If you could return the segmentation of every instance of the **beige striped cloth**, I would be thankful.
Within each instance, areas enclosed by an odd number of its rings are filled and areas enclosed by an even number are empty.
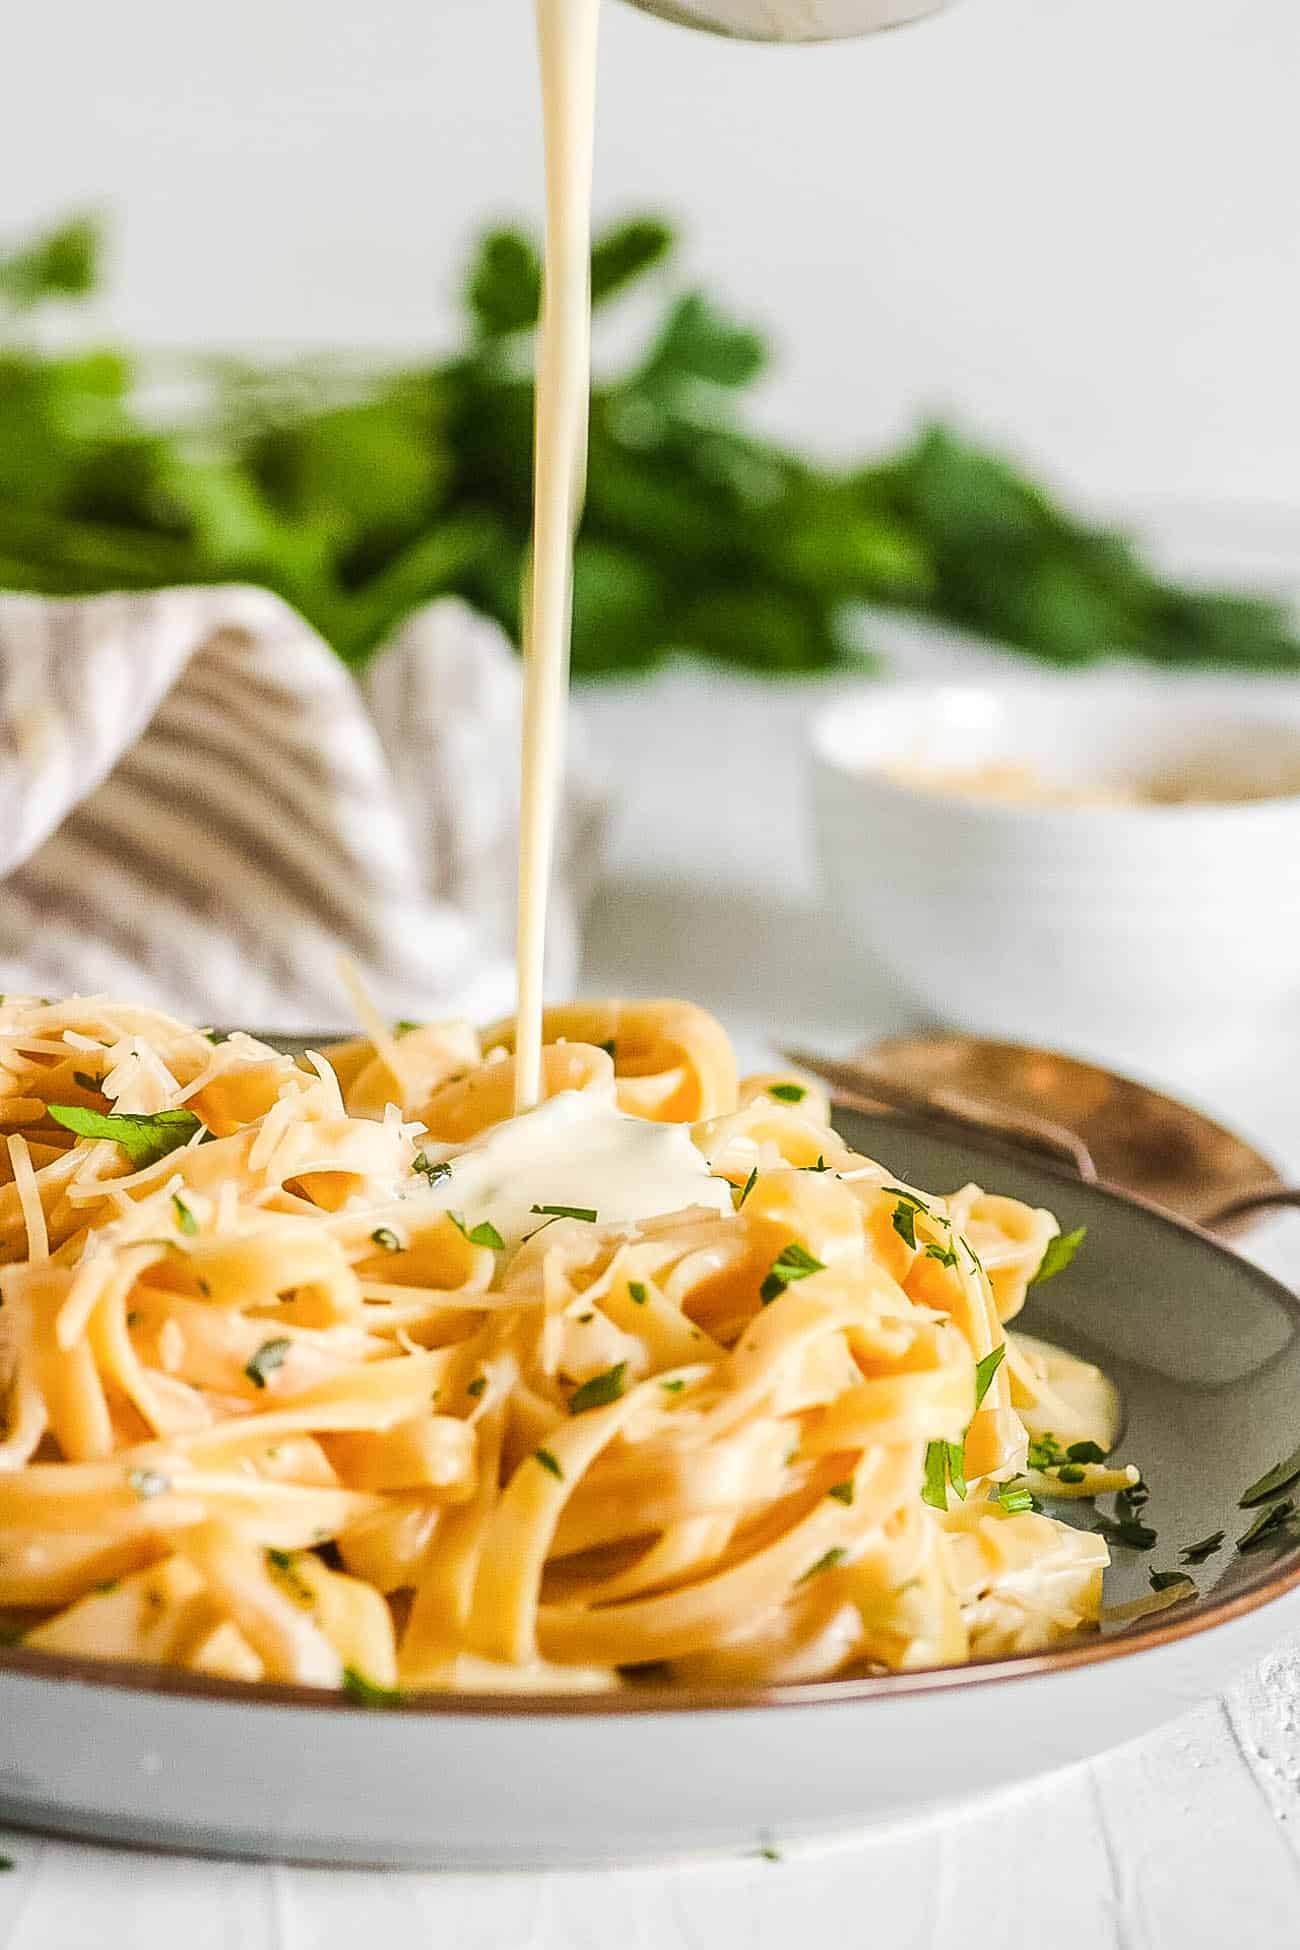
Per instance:
[[[439,601],[412,618],[357,682],[295,611],[264,591],[233,586],[75,600],[0,596],[0,992],[110,992],[151,1002],[194,1020],[273,1027],[331,1027],[351,1019],[337,964],[346,955],[388,1015],[418,1018],[440,1011],[487,1017],[511,1007],[520,691],[517,661],[501,633],[456,600]],[[574,980],[582,902],[596,871],[604,813],[604,791],[574,749],[557,867],[551,991],[566,993]]]

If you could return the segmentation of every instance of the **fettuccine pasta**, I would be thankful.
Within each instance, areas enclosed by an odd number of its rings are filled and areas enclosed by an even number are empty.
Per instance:
[[[1106,1544],[1040,1512],[1025,1474],[1031,1436],[1095,1448],[1094,1460],[1064,1472],[1080,1495],[1135,1480],[1095,1460],[1113,1441],[1113,1400],[1094,1369],[1005,1331],[1058,1228],[1051,1215],[968,1186],[945,1198],[911,1188],[840,1141],[817,1088],[786,1074],[738,1080],[729,1039],[713,1019],[685,1002],[590,1003],[548,1012],[542,1105],[513,1118],[513,1024],[386,1027],[298,1062],[240,1033],[225,1039],[107,999],[7,998],[0,1015],[0,1606],[24,1646],[77,1656],[164,1662],[200,1673],[353,1690],[611,1688],[651,1673],[698,1685],[768,1683],[937,1665],[1059,1642],[1097,1622]]]

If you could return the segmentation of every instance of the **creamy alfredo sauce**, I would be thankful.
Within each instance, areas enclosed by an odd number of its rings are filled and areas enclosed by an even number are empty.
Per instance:
[[[564,758],[564,731],[569,674],[573,538],[581,507],[585,474],[590,380],[590,227],[598,0],[536,0],[542,88],[546,184],[545,273],[538,352],[535,424],[533,551],[524,625],[524,694],[517,939],[518,998],[515,1111],[537,1105],[541,1092],[542,1020],[546,915]]]
[[[463,1150],[444,1154],[450,1170],[431,1185],[431,1197],[463,1219],[468,1230],[487,1220],[509,1249],[559,1214],[537,1213],[536,1207],[564,1206],[599,1223],[639,1220],[697,1205],[728,1214],[733,1205],[729,1183],[713,1176],[685,1126],[650,1122],[621,1113],[611,1099],[590,1091],[558,1094],[528,1113],[491,1128]],[[425,1145],[430,1158],[439,1157],[437,1147]]]

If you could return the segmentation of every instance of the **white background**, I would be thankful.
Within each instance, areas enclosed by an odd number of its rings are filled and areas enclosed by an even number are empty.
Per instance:
[[[606,213],[656,204],[689,220],[691,270],[778,334],[784,356],[764,409],[775,426],[834,448],[872,448],[941,404],[1034,457],[1087,498],[1118,504],[1175,498],[1300,505],[1300,392],[1294,374],[1300,303],[1296,93],[1300,78],[1300,9],[1293,0],[965,0],[948,16],[876,41],[819,49],[763,49],[711,42],[634,15],[610,0],[604,34],[598,201]],[[101,203],[116,212],[119,249],[112,322],[147,340],[426,342],[445,332],[465,241],[485,214],[539,206],[537,119],[529,0],[230,0],[208,8],[160,0],[44,0],[9,11],[5,35],[0,234],[77,203]]]

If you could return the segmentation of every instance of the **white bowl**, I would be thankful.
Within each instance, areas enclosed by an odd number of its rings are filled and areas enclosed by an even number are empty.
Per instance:
[[[812,781],[825,892],[844,923],[933,1019],[1021,1042],[1043,1042],[1132,1067],[1157,1067],[1242,1040],[1300,992],[1300,707],[1280,709],[1272,686],[1252,702],[1250,686],[1176,683],[1131,674],[966,685],[902,684],[869,686],[820,713],[812,727]],[[1029,764],[1049,786],[1123,788],[1156,784],[1257,795],[1213,804],[1067,805],[1002,801],[922,786],[885,768],[970,769],[1001,761]]]

